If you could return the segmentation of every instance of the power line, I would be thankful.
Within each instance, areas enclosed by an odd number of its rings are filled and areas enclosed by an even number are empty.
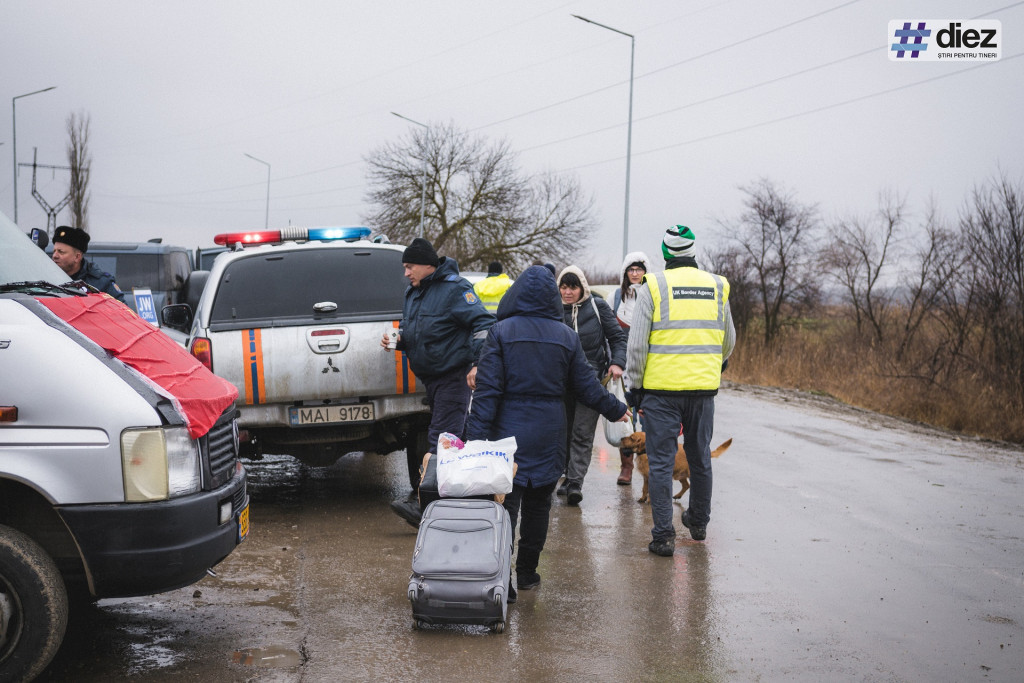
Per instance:
[[[876,52],[886,46],[882,45],[829,62],[718,95],[638,118],[634,118],[634,123],[649,120],[696,106],[712,102],[786,80]],[[651,71],[636,77],[635,80],[676,67],[796,25],[859,1],[851,1],[741,40]],[[616,83],[510,117],[471,130],[475,131],[549,109],[624,85],[629,81],[621,81]],[[608,131],[622,127],[624,122],[612,125],[518,150],[522,152],[530,151]],[[977,15],[973,18],[985,17],[1024,4],[1024,0]]]
[[[859,0],[849,0],[849,1],[826,10],[810,15],[789,23],[740,40],[685,59],[675,63],[658,68],[635,77],[635,82],[648,76],[662,72],[717,53],[792,27],[861,1]],[[534,109],[473,128],[470,132],[474,132],[547,110],[627,84],[628,80],[618,82]]]
[[[767,86],[839,64],[874,52],[880,48],[873,48],[855,54],[758,83],[635,119],[640,122],[649,120]],[[740,132],[855,102],[953,75],[992,64],[988,63],[904,86],[758,123],[633,154],[638,156]],[[854,4],[860,0],[849,1],[734,42],[636,76],[637,80],[681,66],[707,56],[765,37]],[[476,131],[521,118],[624,85],[628,81],[622,81],[471,129]],[[107,194],[103,196],[140,200],[167,197],[188,197],[262,186],[264,183],[248,183],[205,190],[140,196]],[[625,124],[621,123],[539,144],[519,150],[520,152],[531,151],[615,129]],[[319,174],[361,163],[361,159],[284,177],[279,180],[291,180]],[[461,48],[500,33],[512,27],[504,28],[479,36],[458,46],[447,48],[427,57],[432,58]],[[294,198],[358,188],[361,184],[319,192],[289,195],[280,198]],[[334,92],[403,68],[409,65],[403,65],[328,92]],[[1022,0],[975,16],[982,17],[1023,5]],[[615,158],[579,165],[566,170],[583,168],[621,160],[620,156]],[[551,13],[571,3],[567,3],[558,8],[529,18],[511,26],[519,26]],[[667,22],[661,22],[656,26],[662,26]]]
[[[727,92],[700,100],[695,101],[682,105],[634,119],[634,123],[653,119],[700,105],[706,104],[750,91],[786,80],[876,52],[879,48],[873,48],[825,63]],[[525,152],[541,148],[620,128],[624,123],[618,123],[612,125],[525,148],[518,151]]]
[[[900,86],[860,96],[831,104],[721,132],[708,135],[639,152],[633,152],[633,156],[642,156],[701,142],[774,124],[808,115],[817,113],[918,86],[994,65],[1024,56],[1024,51],[1011,56],[1002,58],[999,62],[988,62],[979,64],[956,71],[936,76]],[[558,172],[571,171],[613,162],[622,161],[623,156],[616,157],[563,169]]]
[[[181,138],[203,132],[215,130],[234,125],[240,122],[286,110],[339,93],[362,84],[376,81],[385,76],[415,66],[421,66],[424,62],[488,39],[493,36],[561,10],[575,3],[575,0],[571,0],[558,6],[486,34],[477,35],[465,42],[445,48],[426,56],[418,56],[412,60],[332,89],[253,114],[184,132],[150,140],[150,142],[162,142]],[[127,143],[119,148],[134,147],[139,143]],[[315,127],[332,123],[327,122],[307,127]],[[284,132],[293,132],[300,129],[291,129]],[[332,122],[347,120],[343,118]],[[116,150],[120,147],[111,147]]]
[[[221,192],[265,186],[265,182],[258,182],[231,186],[184,192],[141,195],[131,195],[105,194],[104,196],[117,198],[132,199],[183,197]],[[302,173],[276,178],[277,182],[295,179],[348,167],[361,163],[361,159]]]
[[[656,73],[680,66],[695,60],[718,52],[725,49],[730,49],[734,47],[788,28],[829,13],[860,1],[861,0],[849,0],[849,1],[823,11],[810,15],[789,23],[740,40],[726,46],[722,46],[715,49],[651,71],[636,77],[637,80]],[[554,103],[509,117],[498,121],[471,129],[470,133],[476,131],[533,114],[615,88],[628,82],[622,81]],[[249,183],[247,184],[189,192],[175,193],[169,193],[158,195],[144,195],[151,198],[193,196],[262,186],[262,183]],[[285,181],[317,174],[360,163],[361,160],[349,162],[345,164],[325,168],[285,177],[278,180]],[[443,50],[432,55],[427,59],[444,54],[507,30],[509,26],[476,38],[461,45]],[[582,136],[578,135],[561,140],[553,141],[544,145],[532,147],[522,151],[528,151],[543,146],[554,144]],[[551,13],[555,9],[525,20],[512,26],[524,24]],[[385,72],[377,76],[388,74],[405,66],[401,66]],[[119,195],[107,195],[129,198],[131,196]],[[637,120],[644,120],[651,117],[645,117]],[[558,8],[566,6],[572,3],[567,3]],[[682,16],[689,16],[691,13]],[[730,94],[720,96],[725,97]],[[339,88],[334,91],[342,90]]]

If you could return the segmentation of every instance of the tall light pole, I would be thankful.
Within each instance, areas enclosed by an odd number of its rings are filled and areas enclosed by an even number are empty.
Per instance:
[[[267,166],[267,181],[266,200],[265,223],[265,229],[267,229],[269,224],[269,207],[270,185],[270,177],[271,168],[270,164],[247,153],[242,153],[247,157]]]
[[[623,258],[628,252],[629,197],[630,179],[631,141],[633,102],[634,62],[635,50],[635,37],[631,34],[597,22],[581,16],[573,14],[572,16],[581,20],[620,34],[629,37],[631,41],[630,77],[629,98],[629,106],[627,140],[627,155],[625,185],[625,198],[623,240]]]
[[[15,106],[16,100],[26,97],[55,89],[56,85],[21,95],[12,98],[12,141],[13,173],[14,203],[14,221],[17,225],[18,217],[18,206],[17,202],[18,198],[17,187],[17,166],[16,143],[16,108]]]
[[[424,227],[425,205],[425,200],[427,181],[427,149],[429,141],[425,141],[423,159],[423,171],[421,197],[421,210],[418,236],[423,238]],[[395,112],[390,112],[395,116],[425,128],[429,133],[429,126],[404,116]]]

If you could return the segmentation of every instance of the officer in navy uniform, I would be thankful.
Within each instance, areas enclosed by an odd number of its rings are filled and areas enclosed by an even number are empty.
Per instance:
[[[428,240],[417,236],[403,253],[402,261],[405,275],[410,283],[405,292],[402,323],[396,349],[405,353],[412,371],[425,387],[431,414],[428,435],[429,453],[436,453],[438,436],[445,431],[463,437],[472,390],[475,386],[478,360],[489,329],[496,319],[484,306],[469,282],[460,276],[457,263],[452,258],[439,256]],[[407,498],[393,501],[390,508],[412,526],[419,526],[422,511],[418,501],[419,467],[424,454],[407,449],[407,466],[412,492]],[[388,349],[389,337],[386,333],[381,340],[381,348]]]
[[[104,271],[92,262],[84,259],[91,236],[81,228],[62,226],[56,229],[53,239],[54,247],[52,259],[69,277],[73,281],[81,281],[107,294],[124,303],[124,292],[117,286],[114,276]]]

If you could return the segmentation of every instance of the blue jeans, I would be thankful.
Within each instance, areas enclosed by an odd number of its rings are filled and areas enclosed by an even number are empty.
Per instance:
[[[680,424],[684,433],[684,448],[690,472],[689,511],[694,523],[699,526],[707,525],[710,519],[712,486],[712,471],[710,449],[714,418],[714,396],[692,396],[645,394],[642,403],[649,469],[649,492],[654,524],[652,534],[654,541],[675,539],[675,528],[672,522],[672,493],[674,482],[672,478]]]

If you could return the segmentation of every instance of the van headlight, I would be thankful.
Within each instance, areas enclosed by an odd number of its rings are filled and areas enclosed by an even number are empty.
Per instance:
[[[121,444],[125,498],[129,502],[164,500],[201,491],[201,473],[199,453],[196,442],[190,438],[185,428],[173,427],[124,430],[121,436]]]

